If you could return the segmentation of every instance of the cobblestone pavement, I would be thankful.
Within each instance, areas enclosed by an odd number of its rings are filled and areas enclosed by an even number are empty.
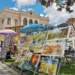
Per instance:
[[[5,64],[0,62],[0,75],[18,75],[14,70],[10,68],[6,65]]]

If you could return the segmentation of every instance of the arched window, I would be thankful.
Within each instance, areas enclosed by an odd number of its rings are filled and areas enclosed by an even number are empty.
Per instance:
[[[27,19],[25,17],[23,20],[23,25],[27,25]]]
[[[34,24],[38,24],[39,23],[35,20]]]
[[[29,23],[29,25],[34,23],[32,21],[30,18]]]
[[[46,25],[45,25],[46,27],[48,26]]]

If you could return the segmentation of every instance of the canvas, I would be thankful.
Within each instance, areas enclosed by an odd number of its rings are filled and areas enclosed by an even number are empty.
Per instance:
[[[41,31],[43,32],[39,32],[38,42],[40,42],[42,39],[42,41],[46,40],[46,39],[48,32],[49,31]]]
[[[57,59],[47,58],[42,58],[40,68],[39,70],[40,72],[49,73],[49,75],[56,75],[56,73],[58,61]]]
[[[23,62],[19,62],[19,63],[18,67],[21,68],[22,68],[22,67],[24,63]]]
[[[31,69],[31,65],[29,65],[29,61],[27,60],[25,60],[22,68],[22,72],[24,70],[30,70]]]
[[[37,64],[40,56],[39,54],[33,54],[30,60],[29,64],[32,66],[36,67]]]
[[[71,27],[63,27],[65,28],[61,28],[53,30],[49,30],[48,33],[47,40],[55,40],[68,39],[69,37]]]
[[[37,40],[32,40],[30,45],[29,46],[29,50],[34,50],[36,46],[37,42]]]
[[[34,53],[41,53],[44,45],[45,43],[45,41],[44,41],[40,40],[42,41],[37,42],[36,47],[35,45]]]
[[[27,57],[27,59],[29,62],[33,53],[32,52],[28,52]]]
[[[63,57],[65,48],[65,43],[64,42],[52,43],[46,42],[43,48],[42,55],[51,56],[59,56]]]

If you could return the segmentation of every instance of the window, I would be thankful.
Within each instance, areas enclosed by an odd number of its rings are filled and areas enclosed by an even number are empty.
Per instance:
[[[39,23],[35,20],[34,24],[38,24]]]
[[[7,18],[7,24],[10,24],[11,22],[11,18]]]
[[[30,15],[32,15],[32,12],[30,12]]]
[[[27,19],[25,17],[23,20],[23,25],[27,25]]]
[[[30,18],[29,23],[29,25],[34,23],[32,21]]]
[[[15,19],[14,22],[15,25],[17,25],[17,19]]]
[[[45,25],[46,27],[48,26],[46,25]]]

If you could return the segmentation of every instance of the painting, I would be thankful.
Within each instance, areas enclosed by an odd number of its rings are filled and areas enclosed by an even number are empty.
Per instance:
[[[39,43],[42,39],[42,41],[46,40],[47,35],[48,31],[41,31],[43,32],[39,32],[38,37],[39,35],[38,40]]]
[[[42,41],[37,42],[36,47],[35,45],[34,53],[41,53],[44,45],[45,43],[45,42],[41,40]]]
[[[50,74],[48,75],[56,75],[56,73],[58,61],[57,59],[47,58],[42,58],[42,60],[39,71],[41,72],[48,73]]]
[[[20,62],[18,66],[19,68],[23,68],[22,67],[24,63],[22,62]]]
[[[31,69],[31,65],[29,65],[29,61],[27,60],[25,60],[22,68],[22,72],[24,70],[30,70]]]
[[[33,37],[32,33],[28,33],[27,32],[25,41],[30,41],[34,38]]]
[[[32,52],[28,52],[27,57],[27,59],[29,62],[33,53]]]
[[[32,40],[30,45],[29,46],[29,50],[34,50],[36,46],[37,42],[37,40]]]
[[[33,54],[30,60],[29,64],[32,66],[36,67],[40,56],[39,54]]]
[[[46,42],[43,48],[42,55],[53,56],[63,56],[64,54],[65,47],[65,43],[64,42],[52,43]]]
[[[47,40],[59,40],[69,38],[70,31],[70,27],[66,27],[62,28],[53,30],[49,30],[48,33]]]

